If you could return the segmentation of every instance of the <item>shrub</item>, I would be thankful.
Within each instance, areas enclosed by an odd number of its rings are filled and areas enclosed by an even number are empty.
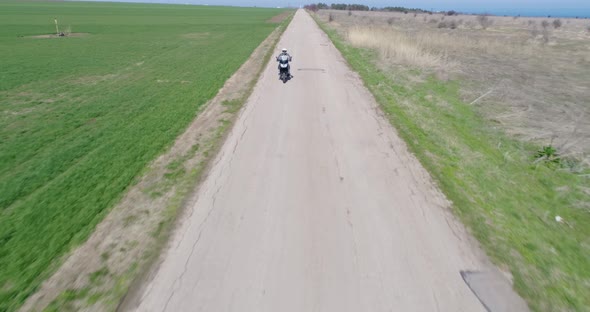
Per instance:
[[[554,28],[556,29],[561,27],[562,25],[562,21],[559,19],[555,19],[552,23]]]
[[[304,8],[307,10],[314,12],[317,12],[319,9],[317,5],[315,4],[309,4],[311,5],[306,5]]]
[[[544,19],[541,23],[541,26],[545,29],[549,26],[549,22],[545,20]]]
[[[328,22],[330,22],[334,21],[334,17],[332,13],[330,13],[328,17]]]
[[[388,25],[392,25],[394,21],[394,18],[392,17],[388,18],[387,21]]]
[[[477,18],[477,20],[480,25],[483,29],[486,29],[493,24],[493,21],[486,15],[478,15]]]

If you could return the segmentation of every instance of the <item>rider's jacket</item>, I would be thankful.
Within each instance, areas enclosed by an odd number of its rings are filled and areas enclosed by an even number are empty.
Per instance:
[[[277,61],[279,61],[281,63],[287,62],[291,61],[292,57],[287,53],[282,53],[277,56]]]

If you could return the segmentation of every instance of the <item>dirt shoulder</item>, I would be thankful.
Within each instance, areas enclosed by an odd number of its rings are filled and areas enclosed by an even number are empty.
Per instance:
[[[51,277],[43,283],[39,290],[25,302],[20,311],[54,310],[59,311],[104,311],[115,310],[132,283],[147,270],[166,241],[178,214],[207,171],[208,164],[217,151],[240,108],[249,95],[276,43],[288,21],[284,22],[256,49],[248,60],[225,84],[214,99],[207,103],[187,129],[174,143],[167,153],[163,154],[150,165],[143,176],[123,197],[98,226],[90,238],[58,263],[59,267]]]
[[[292,11],[289,11],[282,13],[271,18],[268,22],[273,23],[281,23],[292,16],[293,14],[293,12]]]

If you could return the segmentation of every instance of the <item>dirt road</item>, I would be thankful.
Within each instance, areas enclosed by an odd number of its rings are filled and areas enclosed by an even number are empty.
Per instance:
[[[449,211],[447,201],[381,114],[374,100],[325,35],[305,12],[299,10],[278,46],[288,48],[294,57],[292,65],[293,79],[285,84],[278,80],[276,62],[270,62],[190,207],[186,211],[155,273],[130,306],[138,311],[478,311],[486,309],[461,278],[460,270],[486,270],[488,262]]]

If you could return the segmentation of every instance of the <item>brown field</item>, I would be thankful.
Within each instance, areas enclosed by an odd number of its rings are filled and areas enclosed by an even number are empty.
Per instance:
[[[473,105],[489,120],[500,126],[508,133],[520,139],[538,144],[555,146],[563,156],[570,156],[589,163],[590,141],[590,51],[590,20],[581,19],[510,17],[463,15],[451,16],[407,13],[369,12],[323,10],[317,13],[325,21],[331,20],[330,24],[354,45],[377,49],[382,66],[391,70],[391,75],[396,79],[407,82],[420,81],[433,74],[440,78],[460,81],[463,100]]]

